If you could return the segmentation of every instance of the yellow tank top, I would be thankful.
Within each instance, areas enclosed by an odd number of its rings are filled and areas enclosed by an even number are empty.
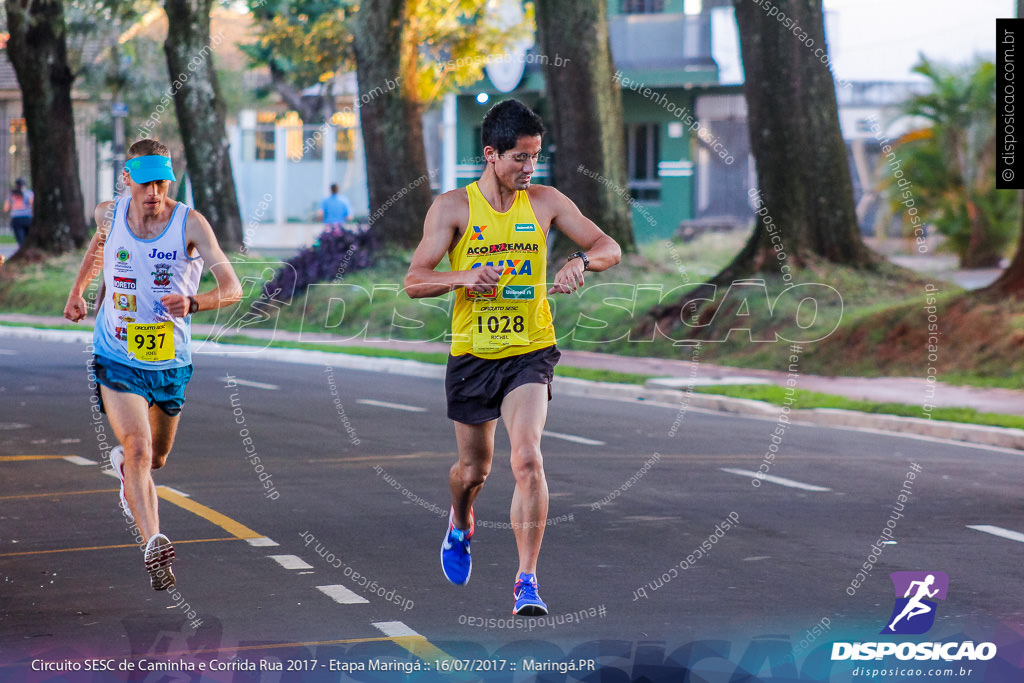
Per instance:
[[[453,309],[451,355],[458,356],[469,353],[482,358],[494,359],[524,354],[556,344],[553,321],[546,295],[546,239],[532,208],[526,191],[518,191],[510,209],[503,213],[493,210],[474,182],[467,187],[470,213],[467,229],[459,242],[448,252],[452,271],[492,265],[504,268],[498,283],[490,293],[476,293],[459,287]]]

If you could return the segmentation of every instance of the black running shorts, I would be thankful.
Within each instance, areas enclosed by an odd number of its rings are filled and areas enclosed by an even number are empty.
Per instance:
[[[501,405],[506,395],[514,389],[525,384],[537,383],[547,385],[549,401],[551,397],[550,384],[553,378],[554,368],[561,356],[555,345],[527,353],[498,359],[485,359],[469,354],[458,356],[449,356],[445,383],[449,418],[455,421],[467,424],[478,424],[499,418],[501,414]]]

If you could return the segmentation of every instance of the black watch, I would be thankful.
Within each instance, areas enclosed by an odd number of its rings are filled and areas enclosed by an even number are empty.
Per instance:
[[[199,308],[199,303],[196,297],[192,296],[188,297],[190,303],[188,311],[190,315],[198,312]]]
[[[589,271],[589,260],[584,251],[578,251],[566,257],[568,262],[576,258],[582,259],[584,267],[584,271]]]

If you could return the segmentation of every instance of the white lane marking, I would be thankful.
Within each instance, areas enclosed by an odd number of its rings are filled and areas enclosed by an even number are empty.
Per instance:
[[[342,585],[329,585],[325,586],[317,586],[317,589],[324,593],[336,602],[340,604],[358,604],[369,603],[369,601]]]
[[[260,537],[254,538],[246,539],[247,543],[253,546],[257,547],[261,547],[278,546],[279,544],[268,537]]]
[[[372,625],[381,631],[386,636],[392,638],[400,637],[417,636],[423,637],[418,633],[400,621],[390,621],[388,622],[373,622]]]
[[[753,471],[735,468],[719,468],[721,471],[747,477],[755,478],[777,484],[783,486],[809,491],[822,492],[832,490],[828,488],[804,483],[793,480]]]
[[[967,525],[967,527],[973,529],[1011,540],[1024,543],[1024,533],[1019,532],[992,525]]]
[[[277,390],[281,388],[277,385],[245,380],[226,376],[218,379],[219,381],[226,382],[233,382],[237,385],[263,389],[268,390]]]
[[[312,569],[313,567],[297,556],[293,555],[270,555],[269,557],[279,563],[283,568],[292,570],[299,569]]]
[[[169,491],[186,498],[191,498],[190,494],[184,492],[168,486],[162,485],[161,488]]]
[[[0,349],[0,355],[16,355],[17,353],[16,351],[9,349]]]
[[[371,399],[357,399],[356,403],[372,406],[387,408],[412,412],[427,412],[426,408],[404,404],[393,403],[373,400]]]
[[[598,446],[605,445],[605,442],[586,438],[574,435],[555,432],[544,430],[542,433],[543,436],[553,438],[560,439],[580,444]]]
[[[76,455],[66,456],[63,459],[71,463],[82,466],[94,465],[98,465],[99,463],[95,461]]]

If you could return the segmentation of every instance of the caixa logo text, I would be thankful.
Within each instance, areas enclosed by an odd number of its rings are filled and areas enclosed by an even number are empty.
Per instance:
[[[853,660],[879,660],[891,655],[900,660],[935,661],[987,661],[993,659],[997,653],[997,646],[989,641],[975,645],[972,641],[943,643],[935,642],[914,643],[910,642],[895,643],[889,642],[833,642],[831,657],[832,661]]]

